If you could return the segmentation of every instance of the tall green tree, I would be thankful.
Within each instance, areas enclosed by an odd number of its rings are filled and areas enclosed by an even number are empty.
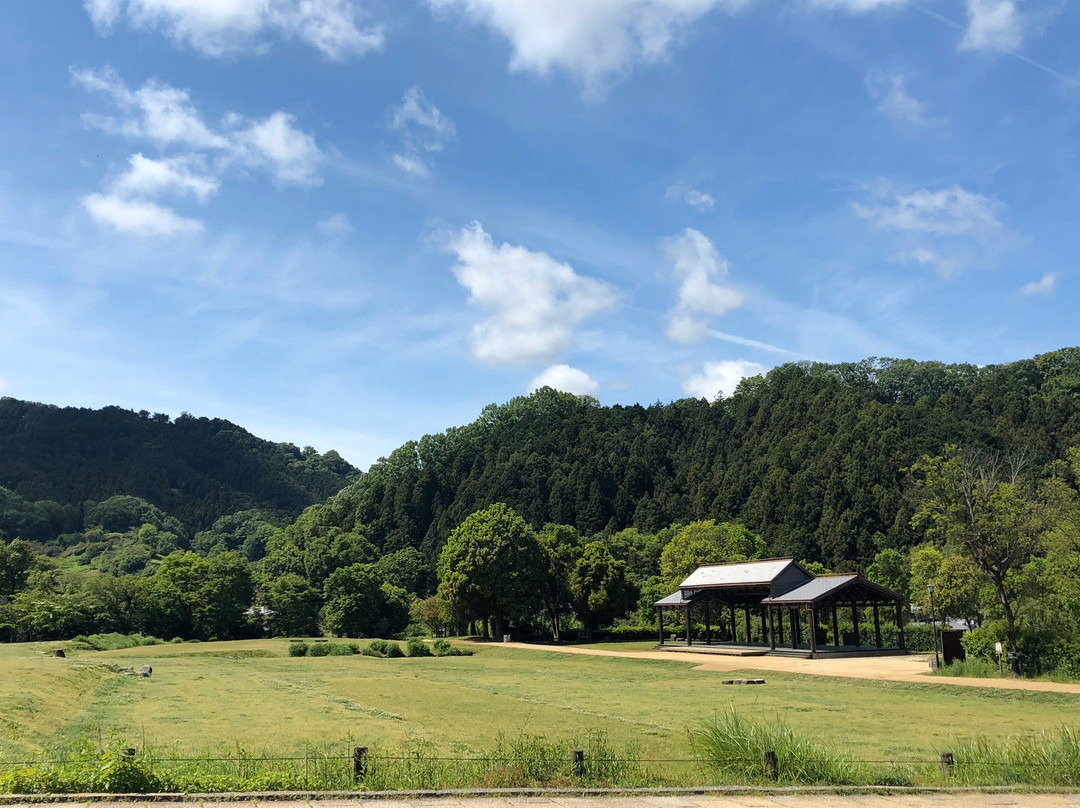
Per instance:
[[[763,539],[740,524],[725,522],[719,524],[714,520],[705,520],[691,523],[680,529],[663,549],[660,558],[661,575],[670,588],[674,588],[699,566],[710,563],[735,562],[759,559],[766,555],[767,547]]]
[[[451,534],[439,557],[438,566],[440,594],[453,610],[469,619],[494,620],[496,635],[503,635],[508,621],[531,616],[539,602],[538,582],[542,579],[545,567],[544,559],[536,534],[526,522],[504,503],[497,503],[468,516]]]
[[[635,592],[626,579],[626,563],[616,559],[601,541],[587,544],[570,574],[569,587],[575,609],[585,628],[586,639],[591,639],[594,631],[602,625],[624,614],[632,606]]]
[[[911,468],[915,476],[918,505],[912,518],[912,526],[923,528],[930,537],[937,538],[965,551],[993,586],[1005,623],[1011,671],[1016,678],[1020,673],[1014,573],[1020,570],[1038,549],[1040,537],[1046,527],[1046,515],[1024,477],[1025,463],[1022,457],[1005,458],[985,452],[964,451],[951,444],[941,456],[925,456]]]

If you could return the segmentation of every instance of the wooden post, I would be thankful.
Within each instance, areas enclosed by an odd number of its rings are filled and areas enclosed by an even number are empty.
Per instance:
[[[778,760],[777,753],[772,750],[766,750],[763,754],[763,758],[765,777],[770,780],[774,781],[778,781]]]
[[[750,606],[749,603],[744,604],[745,628],[746,631],[745,636],[745,644],[748,645],[751,643],[751,625]]]
[[[737,634],[735,607],[733,602],[729,604],[730,610],[731,643],[736,643],[738,639]]]
[[[692,646],[691,625],[691,604],[688,603],[685,610],[686,646]]]
[[[664,636],[663,615],[663,611],[662,607],[657,607],[658,624],[659,638],[659,644],[664,646]]]
[[[365,779],[367,772],[367,761],[368,747],[354,747],[352,756],[353,768],[353,779],[354,783],[361,783]]]
[[[761,612],[761,619],[762,641],[763,644],[768,641],[769,635],[769,631],[766,618],[766,606],[760,606]]]
[[[774,611],[771,605],[767,607],[768,614],[770,650],[775,650],[777,642],[776,639],[775,618]]]
[[[953,773],[954,761],[954,757],[953,753],[947,752],[945,753],[941,753],[940,758],[942,772],[945,777],[950,777]]]
[[[817,611],[812,607],[808,611],[808,628],[811,654],[816,655],[817,651]]]
[[[572,750],[572,776],[578,778],[585,776],[584,754],[584,750]]]
[[[853,601],[851,608],[852,610],[853,632],[855,636],[855,640],[856,646],[861,646],[861,641],[859,625],[858,610],[857,603]]]
[[[801,635],[799,615],[796,609],[789,609],[789,618],[791,623],[792,645],[792,649],[797,649],[801,641]]]
[[[873,607],[873,613],[875,632],[876,645],[878,649],[882,649],[882,637],[879,613],[879,606],[875,603]]]
[[[831,608],[832,626],[834,646],[838,647],[842,646],[842,640],[840,636],[838,626],[837,607],[835,601],[834,601]]]
[[[782,609],[778,609],[777,612],[776,622],[777,632],[777,638],[776,642],[782,646],[784,643],[784,613]]]
[[[711,622],[710,605],[711,597],[707,597],[704,604],[706,632],[706,644],[711,646]]]

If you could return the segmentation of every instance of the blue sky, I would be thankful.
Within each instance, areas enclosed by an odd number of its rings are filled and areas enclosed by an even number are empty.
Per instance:
[[[1059,0],[183,0],[63,0],[6,5],[0,31],[0,394],[64,405],[121,407],[229,418],[263,437],[336,450],[363,467],[408,439],[470,421],[486,406],[549,384],[614,404],[730,393],[740,378],[791,360],[849,361],[876,355],[993,364],[1079,343],[1077,301],[1080,240],[1080,7]]]

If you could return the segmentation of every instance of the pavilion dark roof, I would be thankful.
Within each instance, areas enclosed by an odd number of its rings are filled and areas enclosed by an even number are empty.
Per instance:
[[[903,596],[887,588],[874,583],[856,574],[842,574],[818,577],[786,593],[764,599],[764,604],[785,605],[812,604],[836,598],[847,590],[857,590],[850,594],[864,594],[878,599],[902,601]]]

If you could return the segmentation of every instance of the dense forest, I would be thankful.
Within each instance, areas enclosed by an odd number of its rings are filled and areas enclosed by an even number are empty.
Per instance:
[[[16,501],[39,503],[39,515],[25,514],[26,523],[16,526],[0,521],[0,531],[40,541],[81,526],[83,505],[119,495],[135,496],[177,519],[190,532],[205,529],[221,516],[256,508],[294,519],[304,507],[324,500],[358,477],[360,473],[333,451],[321,455],[312,449],[262,440],[226,420],[193,417],[185,413],[174,419],[163,413],[134,412],[111,406],[100,410],[57,407],[0,397],[0,488],[0,519],[11,512]]]
[[[0,638],[45,638],[100,631],[132,631],[201,638],[328,631],[349,636],[470,629],[547,633],[649,630],[652,603],[698,563],[780,555],[796,557],[815,570],[859,571],[909,596],[913,614],[924,611],[926,583],[934,583],[947,616],[996,626],[985,634],[1044,646],[1080,667],[1080,643],[1070,651],[1080,628],[1080,484],[1080,349],[1067,349],[1012,363],[988,367],[882,359],[843,364],[793,363],[743,381],[731,398],[610,407],[549,389],[486,408],[475,422],[407,443],[360,475],[337,456],[261,441],[228,422],[107,410],[64,410],[2,399],[0,408]],[[979,494],[979,525],[968,525],[950,497],[978,475],[994,484]],[[970,538],[987,533],[1013,536],[1005,567]],[[491,569],[476,565],[480,556],[500,559]],[[1013,476],[998,476],[1011,457]]]

